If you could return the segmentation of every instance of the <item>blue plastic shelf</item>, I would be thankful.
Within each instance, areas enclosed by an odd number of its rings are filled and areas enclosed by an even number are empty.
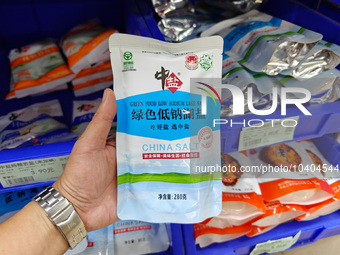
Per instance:
[[[61,91],[41,96],[30,98],[15,99],[7,101],[3,100],[9,91],[10,75],[10,68],[8,56],[9,51],[13,48],[18,47],[50,37],[55,38],[58,42],[67,31],[80,23],[97,17],[103,24],[117,29],[121,32],[146,36],[151,37],[152,35],[148,27],[145,22],[144,18],[134,0],[121,1],[117,0],[89,0],[85,1],[75,0],[57,0],[49,1],[33,0],[29,1],[15,0],[11,1],[1,1],[0,7],[0,116],[4,115],[13,110],[24,108],[34,103],[56,99],[60,101],[64,114],[66,124],[70,127],[72,123],[72,102],[75,98],[71,90]],[[5,151],[0,151],[0,164],[24,160],[29,160],[46,158],[69,155],[74,145],[75,141],[56,143],[48,145],[41,145],[27,148],[13,149]],[[3,192],[35,187],[53,183],[53,182],[24,185],[5,189],[0,185],[0,193]],[[98,92],[90,95],[76,98],[78,100],[94,99],[102,96],[102,92]]]
[[[291,247],[291,249],[316,242],[320,239],[340,234],[340,223],[339,219],[340,215],[340,210],[329,215],[320,217],[312,221],[300,222],[294,221],[280,225],[277,227],[261,235],[250,238],[245,236],[223,243],[216,243],[201,249],[194,241],[194,236],[193,225],[182,225],[183,229],[184,242],[185,246],[185,254],[190,255],[221,255],[219,254],[228,255],[248,255],[254,248],[256,244],[268,241],[269,240],[274,240],[296,235],[301,230],[301,234],[296,244]]]
[[[216,243],[201,249],[198,245],[195,245],[194,237],[193,224],[182,225],[186,255],[220,255],[222,250],[224,255],[245,255],[250,253],[254,248],[257,243],[261,243],[270,240],[274,240],[296,235],[301,229],[301,234],[296,244],[295,244],[290,248],[294,248],[315,242],[320,239],[340,234],[340,223],[339,219],[340,215],[340,210],[339,210],[329,215],[323,216],[311,221],[294,221],[280,225],[277,227],[261,235],[250,238],[245,236],[223,243]],[[325,135],[325,136],[312,140],[328,161],[334,165],[340,165],[340,145],[332,135]]]
[[[241,122],[253,119],[260,119],[264,121],[267,119],[279,119],[299,116],[298,124],[295,129],[293,141],[315,138],[331,133],[340,132],[340,101],[317,105],[310,105],[305,107],[313,114],[308,116],[303,115],[299,109],[294,107],[287,109],[287,115],[282,116],[279,109],[272,114],[267,116],[262,116],[250,114],[242,116],[235,116],[228,118],[229,124],[221,125],[221,150],[226,153],[238,150],[238,146],[240,133],[244,125],[234,125],[230,128],[230,119],[234,122]]]

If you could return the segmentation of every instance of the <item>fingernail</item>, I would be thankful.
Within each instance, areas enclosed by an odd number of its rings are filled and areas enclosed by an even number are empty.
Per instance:
[[[103,95],[102,103],[103,102],[105,102],[108,96],[108,92],[109,94],[108,89],[105,89]]]

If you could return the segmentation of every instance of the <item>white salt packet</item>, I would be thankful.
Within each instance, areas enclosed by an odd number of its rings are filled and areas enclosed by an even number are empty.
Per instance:
[[[182,223],[195,223],[220,214],[222,202],[222,185],[220,175],[203,172],[194,167],[217,165],[220,161],[220,128],[217,124],[214,128],[211,118],[220,118],[220,102],[218,93],[211,87],[197,82],[194,86],[190,86],[191,79],[215,78],[220,81],[222,66],[221,51],[223,43],[221,37],[200,38],[177,44],[168,43],[144,37],[121,34],[113,34],[110,38],[111,63],[115,79],[114,88],[117,100],[117,175],[118,189],[117,212],[119,218],[125,220],[131,219],[159,223],[165,222]],[[205,94],[209,115],[203,118],[201,111],[201,93]],[[213,96],[207,98],[205,90]]]
[[[136,221],[124,220],[126,221],[118,220],[114,225],[114,254],[117,255],[134,254],[134,255],[154,253],[163,252],[168,250],[170,244],[166,224],[162,223],[161,224],[149,223],[140,221]]]

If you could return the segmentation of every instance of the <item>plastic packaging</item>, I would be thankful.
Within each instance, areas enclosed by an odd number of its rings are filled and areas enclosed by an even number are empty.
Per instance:
[[[15,148],[20,147],[25,147],[35,145],[52,143],[71,140],[76,138],[76,135],[69,130],[67,126],[63,122],[63,115],[61,107],[58,100],[52,100],[50,101],[34,104],[23,109],[17,110],[0,117],[0,140],[1,138],[0,150]]]
[[[265,213],[265,206],[261,194],[260,188],[254,174],[243,173],[241,167],[249,166],[250,164],[246,151],[241,152],[235,152],[227,154],[222,154],[222,167],[225,167],[222,172],[222,180],[223,184],[222,189],[223,193],[222,198],[222,211],[220,215],[211,219],[206,225],[219,228],[225,228],[233,225],[236,226],[242,225],[259,216]]]
[[[73,101],[73,118],[71,131],[72,130],[79,138],[85,130],[87,126],[92,119],[101,102],[101,98],[99,98],[95,100],[77,100]]]
[[[337,69],[331,69],[333,70],[326,71],[317,75],[312,78],[305,80],[300,80],[296,79],[291,76],[278,75],[275,77],[280,83],[282,87],[303,88],[308,90],[311,92],[312,96],[310,103],[315,104],[322,104],[328,102],[333,102],[340,98],[340,71]],[[304,95],[297,93],[292,93],[292,97],[298,98]]]
[[[156,224],[139,221],[123,221],[119,220],[114,225],[114,254],[116,255],[135,254],[133,255],[156,253],[163,252],[169,249],[170,244],[166,226],[166,224]]]
[[[340,179],[338,171],[335,166],[332,166],[325,158],[312,141],[306,140],[301,143],[306,150],[308,154],[314,162],[315,170],[320,171],[323,175],[325,179],[335,193],[334,197],[320,203],[304,207],[306,208],[308,214],[295,218],[298,220],[305,221],[314,219],[320,216],[329,214],[339,209],[340,209]]]
[[[260,218],[252,223],[254,226],[263,227],[275,226],[295,219],[295,218],[300,216],[306,214],[306,211],[305,211],[303,206],[290,204],[282,204],[278,201],[270,201],[272,202],[267,202],[265,203],[266,211],[264,215],[260,216]]]
[[[255,226],[253,224],[251,231],[245,235],[249,236],[247,237],[252,237],[257,236],[261,234],[263,234],[275,228],[276,226],[277,228],[277,225],[265,227],[261,227]]]
[[[190,1],[186,0],[152,0],[152,3],[154,7],[156,13],[162,18],[166,18],[191,14],[195,13],[194,12],[194,8]]]
[[[79,137],[81,136],[92,119],[101,102],[100,98],[93,100],[74,100],[73,103],[73,117],[72,126],[71,130]],[[113,122],[112,129],[111,128],[110,134],[111,134],[115,131],[116,127],[116,122]]]
[[[224,228],[225,229],[211,227],[205,224],[194,224],[194,229],[195,243],[199,245],[202,248],[207,246],[213,243],[219,243],[229,241],[245,235],[251,231],[252,230],[252,226],[250,222],[243,225],[237,226],[232,226]]]
[[[14,84],[15,97],[19,98],[31,95],[38,95],[62,89],[66,89],[67,87],[66,83],[71,81],[74,75],[65,63],[57,46],[50,38],[36,43],[11,50],[9,55],[12,77]]]
[[[309,79],[325,71],[330,70],[336,67],[340,64],[340,46],[321,40],[316,46],[312,48],[309,52],[300,62],[295,68],[282,71],[282,74],[286,75],[290,75],[297,78],[302,80]]]
[[[282,71],[296,66],[317,43],[322,39],[322,35],[293,24],[289,22],[274,17],[256,10],[253,10],[245,14],[218,23],[202,33],[201,36],[220,35],[224,38],[224,53],[230,56],[249,69],[255,72],[264,72],[270,75],[277,75]]]
[[[201,108],[199,104],[202,97],[202,90],[195,87],[204,86],[199,83],[190,86],[191,77],[200,78],[217,78],[220,82],[221,72],[221,59],[222,39],[218,37],[196,39],[178,44],[173,44],[142,37],[119,34],[115,34],[110,37],[111,62],[115,79],[115,90],[117,101],[117,160],[118,190],[117,213],[120,219],[132,219],[153,222],[193,223],[202,221],[210,217],[216,216],[221,212],[222,196],[222,185],[220,176],[201,171],[195,172],[196,166],[215,166],[219,164],[220,156],[215,152],[220,150],[220,136],[219,127],[212,127],[212,118],[220,118],[220,107],[218,98],[207,97],[207,106],[209,113],[205,118],[201,118]]]
[[[318,203],[326,200],[334,196],[334,192],[324,179],[320,171],[310,171],[310,167],[313,163],[304,148],[298,142],[290,142],[292,143],[280,144],[249,150],[249,152],[253,165],[256,165],[261,172],[258,178],[263,198],[266,202],[277,200],[283,204],[293,204],[306,205]]]
[[[11,76],[10,89],[10,90],[6,97],[6,100],[8,100],[16,98],[15,93],[15,84],[12,77]]]
[[[109,61],[94,67],[86,69],[81,71],[72,79],[73,89],[75,96],[81,96],[96,92],[112,86],[113,84],[113,78],[111,66],[110,61]]]
[[[225,1],[217,0],[199,0],[199,2],[202,2],[210,5],[215,7],[216,8],[224,10],[227,12],[238,13],[245,13],[260,6],[265,0],[223,0]]]
[[[81,70],[89,68],[100,64],[108,61],[110,57],[108,47],[108,40],[109,36],[118,31],[115,29],[108,29],[104,27],[96,20],[93,20],[88,22],[80,24],[69,31],[62,39],[60,43],[64,53],[66,55],[70,69],[75,73],[79,73]]]
[[[248,103],[247,96],[248,98],[248,91],[250,88],[252,92],[252,96],[253,106],[257,109],[261,109],[270,108],[272,103],[271,98],[272,92],[274,87],[279,88],[282,86],[274,77],[270,77],[266,74],[262,73],[255,73],[248,70],[244,67],[240,65],[237,61],[228,56],[229,55],[223,54],[222,77],[222,84],[231,84],[236,86],[240,88],[243,92],[245,96],[245,104],[244,109],[245,113],[249,112]],[[223,103],[222,107],[221,116],[225,117],[232,115],[233,104],[232,95],[229,89],[221,89],[221,98]]]

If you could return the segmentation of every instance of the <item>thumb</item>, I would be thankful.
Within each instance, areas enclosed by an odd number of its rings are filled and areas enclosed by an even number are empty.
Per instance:
[[[77,146],[77,150],[84,152],[101,149],[105,148],[107,138],[112,125],[113,120],[116,115],[117,109],[116,101],[114,93],[111,89],[105,89],[102,101],[91,121],[82,135],[78,140],[75,146]]]

